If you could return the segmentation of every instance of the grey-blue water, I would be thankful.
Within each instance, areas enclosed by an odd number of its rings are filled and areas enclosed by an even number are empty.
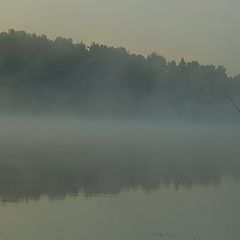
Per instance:
[[[148,123],[76,120],[70,119],[1,117],[0,123],[0,239],[33,240],[71,239],[102,240],[153,240],[157,239],[190,240],[225,240],[238,239],[240,235],[239,223],[240,219],[240,127],[224,125],[213,126],[178,123]]]

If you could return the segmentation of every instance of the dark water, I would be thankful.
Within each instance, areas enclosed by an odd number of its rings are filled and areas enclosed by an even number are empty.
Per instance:
[[[198,239],[213,240],[238,239],[240,235],[239,223],[240,219],[240,126],[199,126],[187,124],[171,124],[122,122],[98,121],[83,121],[64,119],[52,119],[12,118],[2,118],[0,128],[0,239],[15,239],[19,240],[42,239],[105,239],[148,240],[155,239]]]

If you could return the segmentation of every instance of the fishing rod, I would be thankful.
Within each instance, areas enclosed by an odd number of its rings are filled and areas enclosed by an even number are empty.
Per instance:
[[[223,89],[223,91],[225,95],[230,102],[239,113],[240,113],[240,109],[236,103],[235,103],[231,97],[227,92],[227,91]]]

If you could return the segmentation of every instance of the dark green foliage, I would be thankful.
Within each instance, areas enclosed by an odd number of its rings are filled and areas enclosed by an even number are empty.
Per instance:
[[[51,110],[58,111],[70,111],[74,113],[105,114],[124,114],[130,115],[148,113],[177,112],[183,114],[187,113],[194,114],[204,108],[213,109],[222,108],[227,102],[221,89],[229,90],[229,94],[236,95],[240,89],[240,75],[233,78],[227,76],[225,68],[221,66],[216,67],[212,65],[200,65],[197,61],[187,62],[182,58],[179,64],[173,61],[168,63],[165,58],[155,53],[146,57],[129,53],[126,49],[109,47],[94,43],[89,47],[82,43],[74,44],[72,40],[58,37],[54,40],[50,40],[44,35],[29,34],[23,31],[8,30],[10,31],[0,33],[0,105],[2,110],[37,111]]]

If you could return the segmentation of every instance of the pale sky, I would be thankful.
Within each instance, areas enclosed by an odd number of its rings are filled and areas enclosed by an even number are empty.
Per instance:
[[[197,60],[201,63],[206,64],[224,65],[230,75],[240,74],[240,0],[128,0],[13,0],[0,0],[0,32],[13,28],[17,30],[25,30],[28,32],[34,32],[38,34],[47,34],[51,39],[57,36],[70,37],[76,42],[82,41],[88,45],[93,41],[115,47],[122,46],[135,53],[140,53],[145,55],[154,51],[164,56],[169,60],[179,60],[182,56],[187,60]]]

